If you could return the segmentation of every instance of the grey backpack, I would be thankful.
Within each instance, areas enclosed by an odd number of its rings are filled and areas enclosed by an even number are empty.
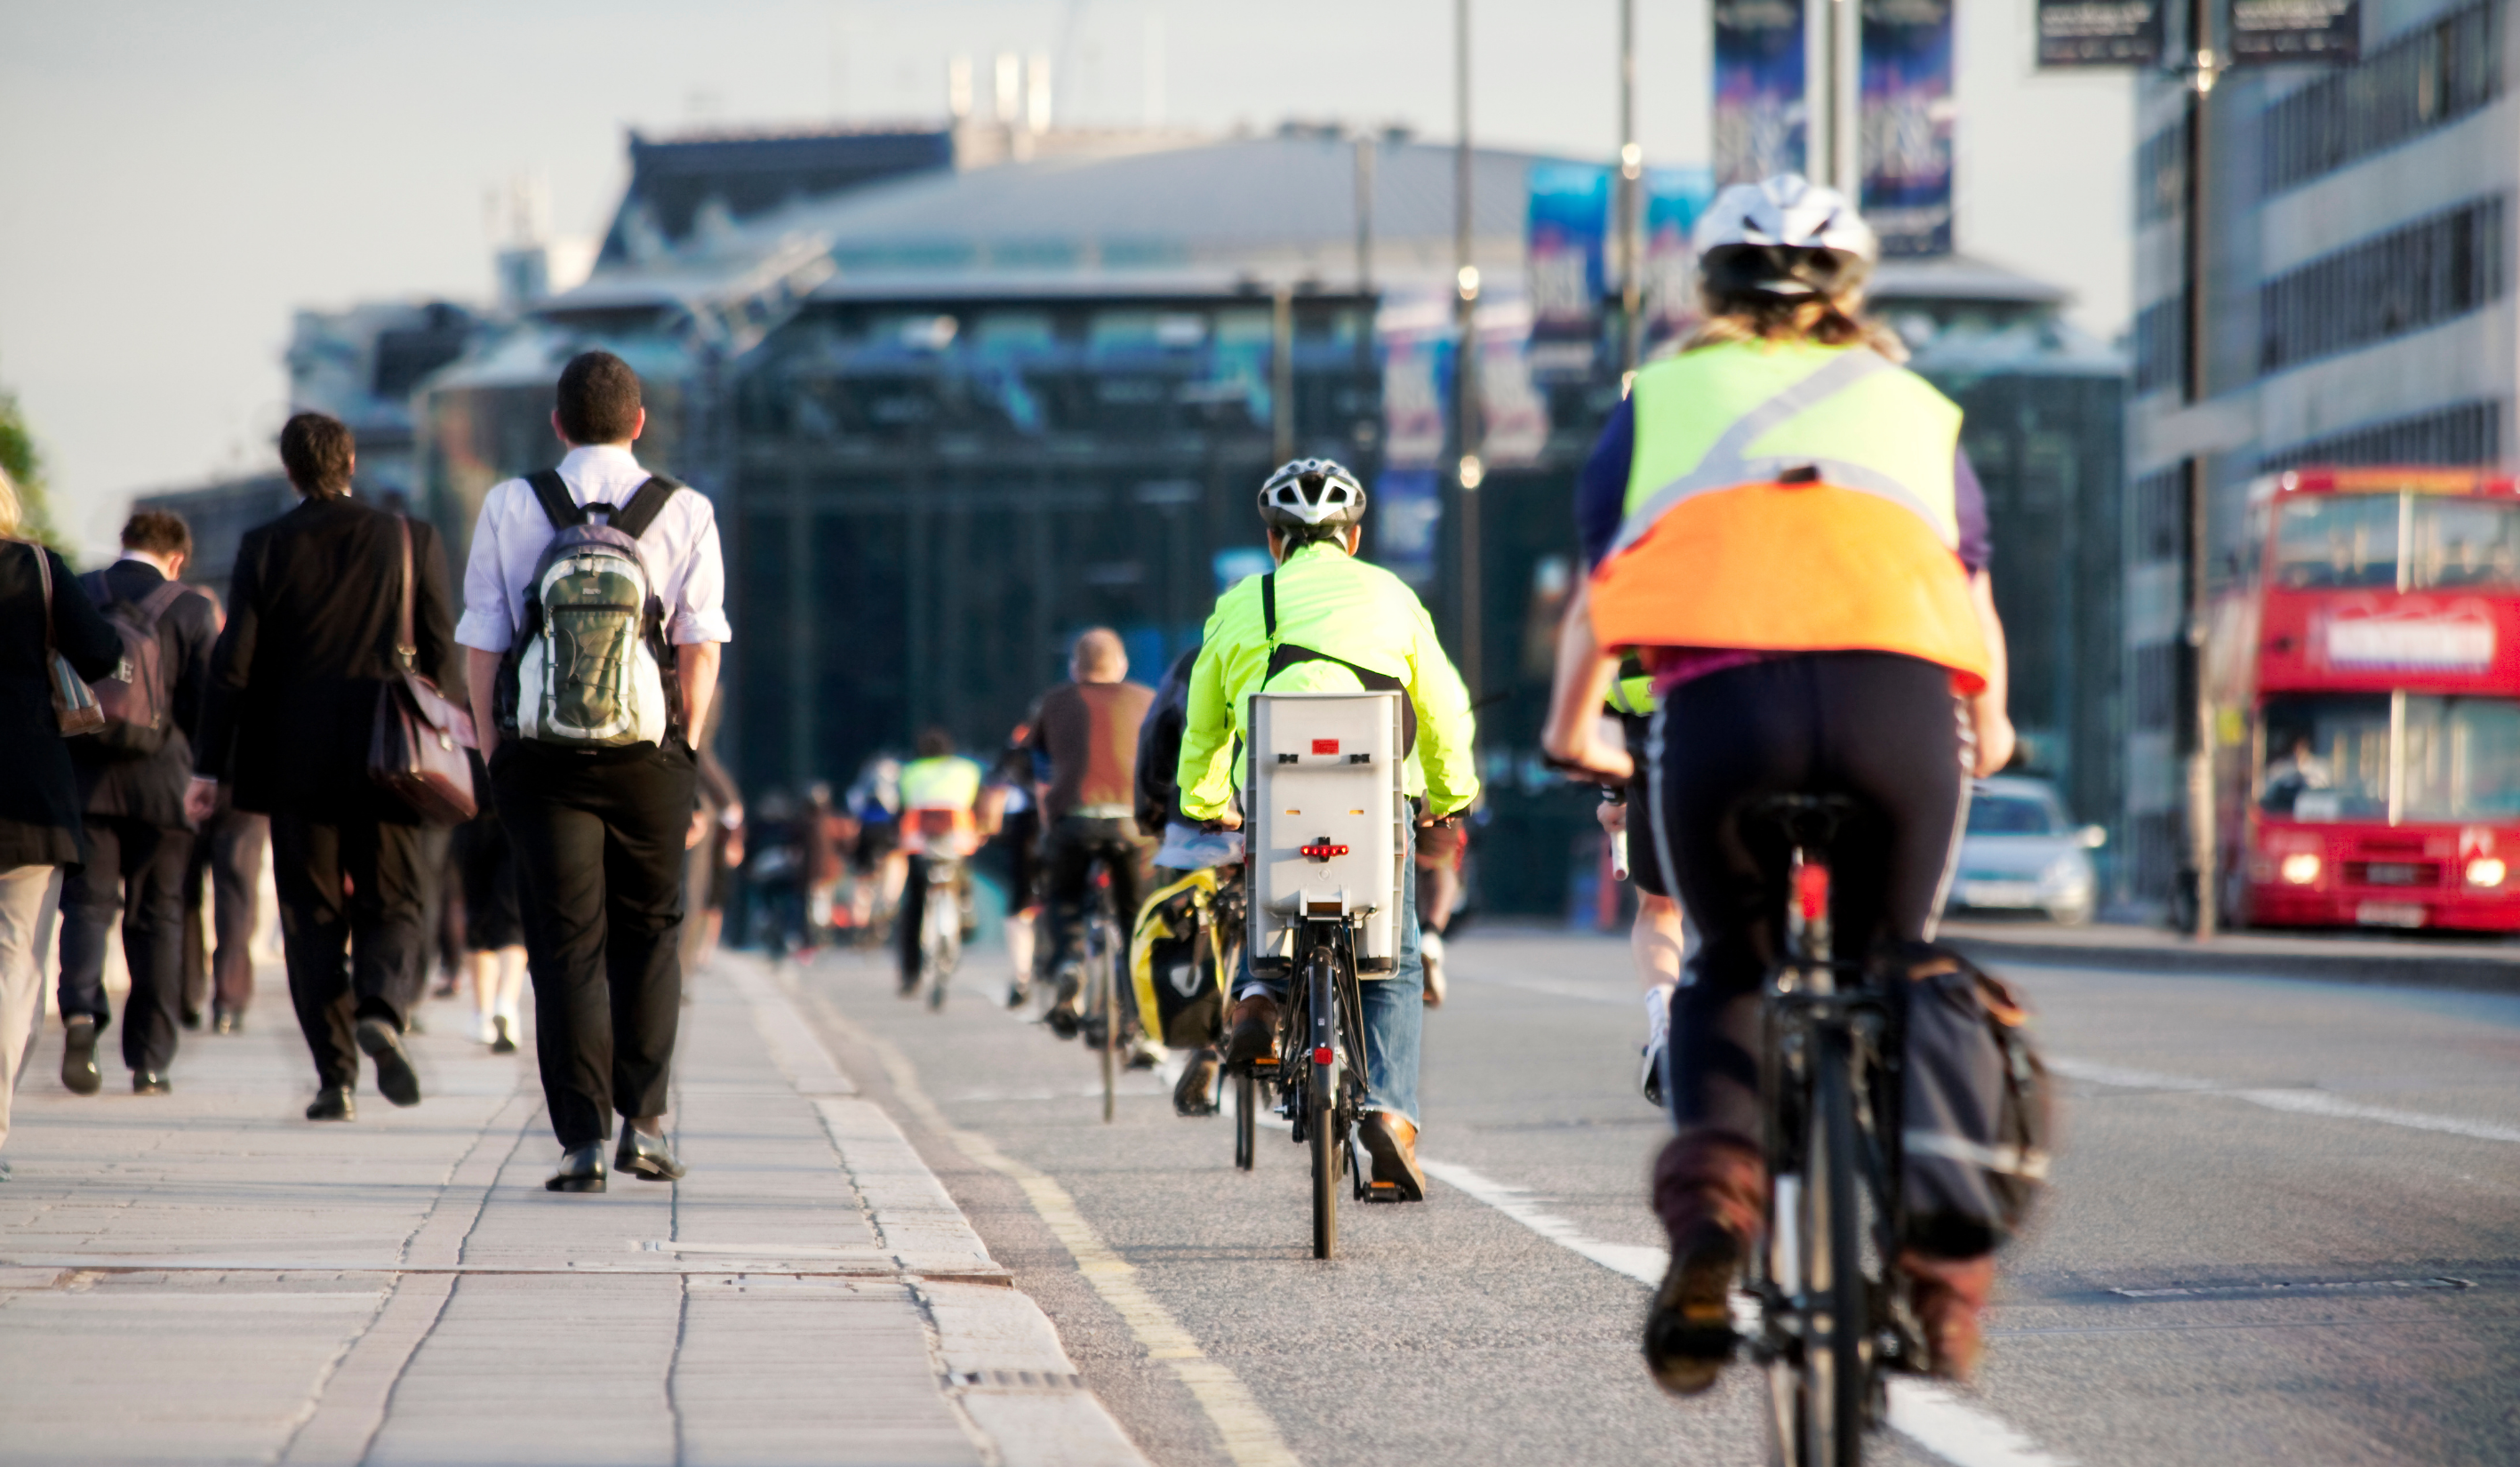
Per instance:
[[[556,534],[539,558],[526,589],[523,624],[501,664],[495,710],[503,735],[565,748],[588,750],[665,742],[680,726],[673,654],[663,635],[663,606],[636,542],[680,485],[663,477],[650,477],[624,505],[576,504],[557,472],[545,471],[526,478]]]

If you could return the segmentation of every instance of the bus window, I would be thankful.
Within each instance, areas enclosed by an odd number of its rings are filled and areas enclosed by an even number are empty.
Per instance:
[[[2413,820],[2465,821],[2520,819],[2520,699],[2410,696],[2407,698],[2404,818]]]
[[[2263,711],[2269,761],[2259,780],[2258,802],[2266,813],[2310,821],[2388,818],[2390,697],[2383,695],[2311,695],[2269,698]]]
[[[2412,510],[2411,584],[2416,590],[2520,585],[2520,505],[2506,500],[2417,495]]]
[[[2284,589],[2395,588],[2398,581],[2399,496],[2394,494],[2320,494],[2293,496],[2282,505],[2278,524],[2274,584]]]

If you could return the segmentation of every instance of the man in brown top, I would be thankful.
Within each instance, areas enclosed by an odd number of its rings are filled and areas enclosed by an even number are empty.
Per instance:
[[[1113,906],[1125,931],[1135,922],[1147,850],[1134,819],[1135,762],[1139,731],[1154,697],[1150,689],[1125,680],[1129,663],[1119,636],[1107,627],[1092,627],[1079,635],[1070,654],[1071,681],[1046,692],[1030,718],[1030,747],[1048,760],[1050,777],[1039,793],[1044,829],[1041,857],[1051,932],[1051,966],[1059,979],[1058,1000],[1048,1019],[1062,1038],[1077,1031],[1080,982],[1073,968],[1090,866],[1101,857],[1111,874]]]

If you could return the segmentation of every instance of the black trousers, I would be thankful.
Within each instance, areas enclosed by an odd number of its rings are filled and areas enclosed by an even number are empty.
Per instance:
[[[574,1150],[611,1135],[611,1117],[652,1118],[668,1110],[669,1073],[680,1018],[679,930],[684,916],[684,842],[695,806],[696,768],[692,753],[680,744],[582,755],[511,740],[501,744],[490,767],[500,820],[514,850],[537,1022],[537,1051],[551,1121],[562,1147]]]
[[[191,1015],[214,1006],[218,1012],[242,1015],[252,1000],[253,979],[250,945],[257,914],[259,874],[269,838],[268,817],[223,804],[195,835],[184,886],[183,1007]],[[205,889],[216,898],[209,943],[205,943],[202,919]]]
[[[1963,764],[1970,751],[1947,670],[1919,660],[1873,652],[1792,656],[1732,668],[1682,683],[1665,701],[1652,728],[1653,788],[1665,879],[1695,924],[1701,943],[1672,1001],[1669,1096],[1675,1121],[1685,1129],[1708,1127],[1758,1145],[1759,995],[1765,974],[1780,955],[1789,843],[1780,827],[1753,813],[1762,799],[1790,792],[1853,796],[1861,810],[1830,845],[1830,917],[1836,957],[1859,960],[1884,942],[1927,940],[1943,899],[1970,786]]]
[[[292,1002],[323,1086],[356,1086],[360,1066],[352,1032],[357,1020],[376,1017],[403,1026],[418,999],[428,937],[428,887],[439,879],[445,833],[415,824],[385,822],[362,815],[328,820],[284,810],[270,816],[272,851]]]
[[[1079,947],[1091,864],[1098,858],[1103,859],[1110,874],[1113,907],[1123,933],[1133,932],[1144,889],[1142,874],[1149,849],[1132,818],[1097,819],[1065,814],[1050,824],[1042,839],[1042,894],[1051,927],[1047,971],[1056,972]]]
[[[183,883],[194,840],[189,830],[164,828],[125,816],[87,815],[85,821],[91,855],[85,867],[65,876],[59,1002],[64,1017],[85,1014],[103,1028],[112,1023],[103,975],[110,934],[120,916],[125,958],[131,981],[121,1043],[124,1061],[132,1070],[164,1073],[175,1054],[182,985]]]

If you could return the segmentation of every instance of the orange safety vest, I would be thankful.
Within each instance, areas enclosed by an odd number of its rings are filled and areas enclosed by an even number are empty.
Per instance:
[[[1811,344],[1740,343],[1699,348],[1643,368],[1632,389],[1635,435],[1625,517],[1611,552],[1595,572],[1588,595],[1596,635],[1602,648],[1678,647],[1793,652],[1870,649],[1914,657],[1949,667],[1962,693],[1983,689],[1992,665],[1958,548],[1956,455],[1960,410],[1922,380],[1865,347],[1828,347]]]

